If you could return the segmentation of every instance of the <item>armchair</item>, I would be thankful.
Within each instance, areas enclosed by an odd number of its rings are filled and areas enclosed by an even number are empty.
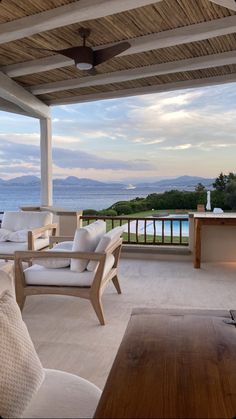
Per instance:
[[[0,259],[10,260],[14,258],[15,251],[36,250],[40,250],[49,247],[49,238],[50,234],[55,236],[57,225],[52,223],[52,215],[50,212],[20,211],[11,211],[4,213],[0,231]]]
[[[116,235],[115,240],[112,240],[109,246],[104,252],[92,251],[88,252],[72,251],[67,251],[60,248],[60,252],[58,251],[28,251],[27,252],[19,251],[15,252],[15,266],[16,298],[21,309],[23,309],[26,296],[30,295],[45,294],[55,294],[75,296],[90,300],[101,325],[105,325],[104,315],[101,298],[106,286],[111,279],[118,293],[121,294],[121,291],[118,278],[118,265],[122,243],[122,239]],[[49,268],[36,264],[46,258],[48,262],[58,260],[63,260],[73,258],[73,260],[80,260],[97,262],[97,267],[93,270],[85,270],[82,272],[77,272],[70,269],[70,267],[58,268]],[[24,270],[23,261],[33,261],[34,265]],[[57,243],[61,238],[56,238]]]

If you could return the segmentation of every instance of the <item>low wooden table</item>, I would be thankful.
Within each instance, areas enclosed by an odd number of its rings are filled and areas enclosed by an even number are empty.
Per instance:
[[[135,309],[132,314],[125,334],[119,349],[94,417],[97,418],[234,418],[236,414],[236,328],[233,321],[236,311],[212,310],[177,310]]]

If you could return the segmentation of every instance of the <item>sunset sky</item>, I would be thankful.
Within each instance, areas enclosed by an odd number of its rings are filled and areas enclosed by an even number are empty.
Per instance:
[[[53,132],[53,178],[71,176],[85,177],[103,181],[114,180],[118,181],[126,180],[130,181],[187,175],[193,175],[207,177],[215,177],[221,172],[236,171],[236,83],[211,87],[140,96],[57,107],[52,108]],[[40,175],[39,146],[39,124],[36,119],[0,112],[0,177],[5,179],[23,175]]]

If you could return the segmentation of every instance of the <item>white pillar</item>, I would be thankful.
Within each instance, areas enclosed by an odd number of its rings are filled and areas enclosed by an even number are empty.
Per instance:
[[[53,201],[52,196],[52,139],[51,118],[44,118],[40,120],[40,139],[41,161],[41,206],[52,206]]]

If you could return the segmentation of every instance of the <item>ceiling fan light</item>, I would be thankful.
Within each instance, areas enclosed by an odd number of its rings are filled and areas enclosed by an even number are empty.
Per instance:
[[[81,70],[88,70],[92,69],[93,65],[91,63],[87,62],[78,62],[75,64],[78,69]]]
[[[93,51],[90,47],[82,46],[76,48],[76,55],[72,58],[74,58],[76,68],[83,71],[84,69],[84,71],[92,69],[93,65]]]

